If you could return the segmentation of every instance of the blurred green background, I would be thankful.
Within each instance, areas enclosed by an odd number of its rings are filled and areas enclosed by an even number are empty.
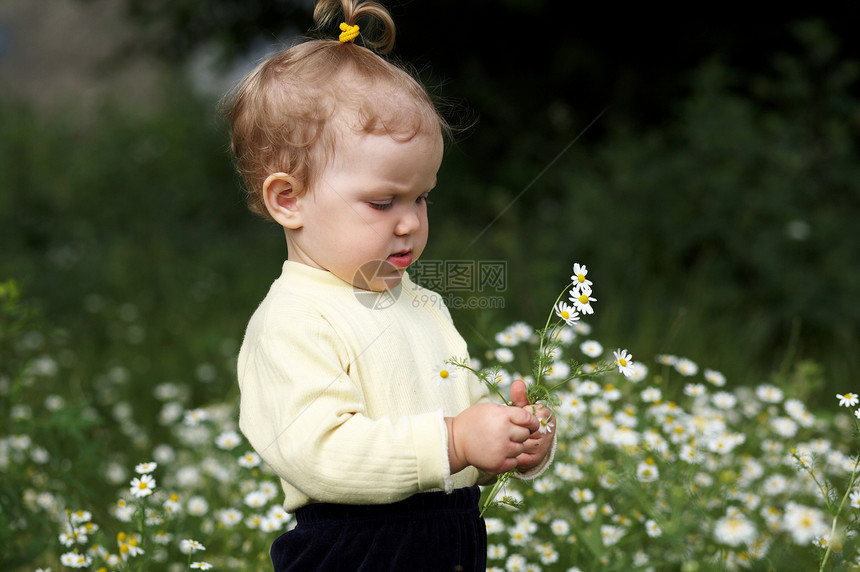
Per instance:
[[[719,13],[672,15],[646,10],[598,9],[557,1],[442,1],[389,3],[400,33],[393,58],[408,63],[458,125],[470,125],[448,150],[431,208],[431,240],[423,258],[508,262],[504,309],[454,311],[454,318],[476,355],[491,346],[493,333],[518,320],[540,325],[576,261],[587,264],[594,281],[597,313],[590,321],[603,342],[627,348],[646,364],[658,353],[680,354],[726,374],[730,383],[751,384],[807,358],[822,364],[827,382],[822,392],[807,396],[811,408],[837,391],[854,391],[860,344],[860,184],[857,20],[834,8],[830,13],[792,12],[789,7],[758,17],[722,6]],[[37,0],[0,6],[0,279],[12,278],[69,341],[63,358],[75,373],[68,390],[85,398],[98,378],[117,366],[129,371],[144,406],[156,382],[192,380],[201,364],[232,359],[249,316],[279,271],[285,251],[281,230],[248,214],[230,161],[226,125],[216,110],[218,99],[253,61],[310,26],[309,2]],[[235,380],[192,385],[198,403],[234,397]]]

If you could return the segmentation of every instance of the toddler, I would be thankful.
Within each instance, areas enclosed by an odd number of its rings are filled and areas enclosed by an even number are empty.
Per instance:
[[[553,435],[539,432],[539,418],[549,416],[548,409],[528,404],[522,381],[511,386],[513,407],[492,403],[485,386],[471,373],[446,365],[447,359],[468,357],[466,347],[440,297],[411,282],[406,269],[422,254],[428,239],[427,198],[435,184],[448,128],[423,88],[407,73],[384,58],[394,41],[394,25],[387,11],[376,2],[318,1],[313,17],[320,29],[340,23],[338,39],[305,41],[265,60],[239,84],[230,101],[232,148],[247,189],[250,209],[283,226],[288,252],[281,273],[250,320],[239,355],[240,427],[254,448],[281,479],[286,510],[295,513],[296,527],[275,540],[271,550],[275,571],[346,570],[485,570],[487,532],[478,511],[479,488],[501,473],[516,469],[524,479],[538,475],[552,458]],[[360,20],[378,23],[379,37],[371,42],[356,24]]]

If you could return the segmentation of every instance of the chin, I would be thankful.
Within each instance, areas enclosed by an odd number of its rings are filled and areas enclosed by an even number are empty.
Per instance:
[[[389,290],[397,286],[401,283],[405,268],[399,268],[385,260],[373,260],[360,266],[354,273],[351,282],[357,288],[377,292]]]

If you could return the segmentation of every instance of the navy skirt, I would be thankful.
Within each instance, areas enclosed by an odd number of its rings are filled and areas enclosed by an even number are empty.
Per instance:
[[[343,505],[324,503],[310,505],[297,510],[295,528],[276,539],[270,549],[275,572],[335,571],[340,572],[420,571],[445,572],[485,572],[487,544],[486,526],[477,509],[481,491],[475,486],[456,490],[450,494],[439,492],[420,493],[399,502],[381,505]]]

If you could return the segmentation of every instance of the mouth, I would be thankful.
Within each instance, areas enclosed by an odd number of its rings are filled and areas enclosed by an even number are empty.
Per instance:
[[[412,254],[410,250],[404,250],[392,254],[387,257],[387,261],[399,268],[405,268],[412,263]]]

